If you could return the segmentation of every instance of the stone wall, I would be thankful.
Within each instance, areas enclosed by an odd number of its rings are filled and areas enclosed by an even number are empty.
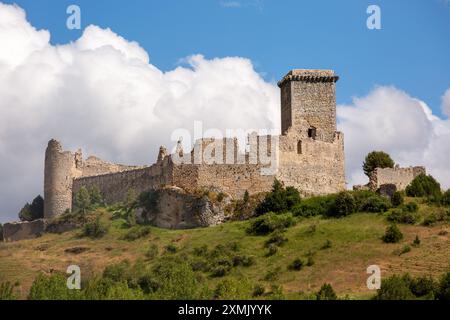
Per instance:
[[[3,237],[5,242],[10,242],[28,239],[33,239],[42,236],[45,231],[46,223],[43,219],[39,219],[31,222],[21,222],[5,223],[3,226]]]
[[[411,182],[415,177],[421,174],[426,174],[425,168],[421,166],[402,168],[398,166],[392,168],[376,168],[372,174],[370,178],[369,187],[373,190],[378,190],[381,185],[390,184],[394,184],[398,190],[405,190],[406,188]]]

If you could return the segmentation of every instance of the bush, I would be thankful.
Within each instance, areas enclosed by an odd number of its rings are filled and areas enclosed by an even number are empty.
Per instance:
[[[430,298],[434,298],[434,294],[436,290],[436,284],[432,277],[430,276],[421,276],[423,277],[418,277],[411,280],[410,285],[410,289],[412,293],[413,294],[417,297],[422,297],[427,296]]]
[[[387,228],[385,233],[382,239],[385,243],[396,243],[400,241],[403,237],[403,235],[397,226],[398,225],[393,224],[388,227]]]
[[[166,250],[166,252],[171,253],[175,253],[179,250],[178,249],[173,243],[168,244],[165,248]]]
[[[381,282],[381,286],[374,298],[376,300],[410,300],[415,298],[410,289],[410,285],[411,281],[410,277],[407,275],[402,276],[394,275],[385,279]]]
[[[389,199],[376,195],[374,195],[364,200],[360,207],[359,206],[359,211],[366,212],[370,212],[374,213],[383,212],[387,211],[391,206]]]
[[[284,235],[283,231],[278,230],[274,232],[273,233],[270,237],[266,242],[266,247],[267,247],[273,244],[277,246],[281,246],[285,244],[288,240],[288,238]]]
[[[78,290],[69,290],[67,287],[67,280],[65,275],[59,273],[55,273],[49,276],[39,274],[32,284],[29,292],[28,299],[31,300],[70,300],[79,298],[80,294]]]
[[[260,284],[256,284],[253,289],[252,297],[259,297],[263,295],[264,295],[265,291],[265,287],[264,286]]]
[[[335,199],[331,209],[327,214],[328,216],[335,217],[341,217],[346,216],[355,212],[356,210],[356,205],[355,200],[351,193],[346,191],[343,191],[338,194]]]
[[[330,284],[323,284],[319,291],[316,294],[316,299],[319,300],[337,300],[337,296],[334,290]]]
[[[256,261],[254,256],[244,255],[237,255],[233,257],[233,265],[234,267],[238,266],[242,266],[247,267],[254,265]]]
[[[394,162],[390,156],[390,155],[382,151],[372,151],[367,155],[363,164],[363,169],[365,174],[370,178],[371,175],[375,168],[393,168],[394,166]]]
[[[279,213],[286,212],[290,210],[295,206],[299,204],[301,200],[300,195],[297,189],[290,187],[284,188],[284,187],[279,180],[275,179],[272,188],[271,192],[268,193],[264,199],[258,206],[256,209],[256,213],[259,215],[270,212]]]
[[[241,300],[250,299],[254,294],[256,290],[252,290],[252,286],[245,280],[237,279],[227,279],[218,283],[214,291],[213,299],[224,300]]]
[[[297,258],[290,264],[289,269],[293,270],[297,270],[298,271],[302,269],[304,265],[304,263],[302,259],[298,258]]]
[[[102,221],[101,221],[100,217],[97,217],[95,221],[86,223],[83,227],[82,236],[84,236],[89,237],[93,239],[97,239],[102,237],[107,234],[109,227],[109,225]]]
[[[150,227],[146,226],[134,226],[136,227],[132,227],[123,237],[124,240],[130,241],[134,241],[141,238],[148,236],[151,232],[151,231]]]
[[[418,220],[418,215],[411,212],[406,211],[406,212],[402,209],[393,209],[389,214],[386,219],[391,222],[407,224],[415,224]]]
[[[151,273],[151,284],[155,287],[150,295],[150,299],[167,300],[191,300],[206,299],[210,297],[210,294],[208,289],[201,279],[197,277],[190,266],[186,261],[179,259],[167,259],[159,262],[153,269]]]
[[[213,268],[211,274],[214,277],[222,277],[226,275],[230,270],[230,268],[226,266],[220,266],[220,265]]]
[[[4,283],[0,283],[0,301],[5,300],[15,300],[19,297],[15,294],[14,290],[14,286],[9,282],[2,282]]]
[[[437,297],[439,300],[443,300],[450,301],[450,271],[449,271],[442,276],[439,283],[437,291]]]
[[[429,214],[425,217],[423,222],[421,223],[425,226],[431,226],[435,224],[438,220],[437,216],[433,213],[432,213],[430,214]]]
[[[295,216],[312,217],[310,216],[326,215],[331,209],[335,199],[336,195],[330,195],[326,196],[321,196],[304,199],[301,202],[301,203],[292,208],[292,212]]]
[[[266,256],[270,256],[275,255],[278,251],[278,246],[274,244],[270,244],[266,247],[268,248],[268,252],[267,252]]]
[[[395,191],[391,199],[392,205],[395,207],[397,207],[403,204],[404,202],[404,197],[402,192],[398,191]]]
[[[277,230],[283,231],[293,225],[294,225],[294,220],[291,214],[276,215],[275,213],[268,213],[264,215],[257,218],[252,221],[248,229],[247,228],[247,233],[257,235],[265,235],[273,232]]]
[[[322,246],[321,249],[328,249],[332,247],[332,243],[328,238]]]
[[[421,174],[414,178],[413,180],[406,188],[406,195],[413,197],[434,197],[441,198],[441,193],[440,184],[430,175]]]
[[[276,269],[269,270],[266,274],[264,278],[264,280],[269,281],[274,281],[278,279],[279,275],[279,274],[281,270],[279,267],[274,268]]]
[[[417,203],[415,202],[411,202],[404,204],[402,207],[403,210],[409,212],[413,213],[418,212],[419,207]]]

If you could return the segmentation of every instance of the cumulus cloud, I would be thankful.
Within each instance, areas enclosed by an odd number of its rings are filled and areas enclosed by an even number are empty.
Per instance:
[[[82,147],[85,155],[94,154],[111,161],[133,164],[150,164],[155,161],[159,145],[173,146],[170,133],[177,128],[193,129],[194,120],[202,120],[205,128],[267,128],[276,127],[277,111],[274,107],[279,102],[279,94],[275,85],[265,82],[254,69],[250,60],[238,57],[217,58],[209,60],[198,54],[183,59],[184,64],[168,72],[163,72],[149,62],[148,53],[136,43],[126,40],[108,29],[90,26],[85,29],[80,39],[70,44],[53,46],[49,43],[50,35],[48,31],[37,30],[26,21],[25,11],[16,6],[0,4],[0,213],[0,220],[14,219],[21,205],[42,191],[44,151],[48,140],[53,137],[60,139],[67,150]]]
[[[345,133],[346,164],[347,178],[350,185],[366,183],[367,179],[361,169],[366,154],[373,150],[382,150],[388,152],[397,164],[402,166],[417,165],[425,165],[428,171],[440,180],[445,188],[450,186],[450,168],[448,160],[450,156],[450,122],[439,118],[433,115],[431,109],[423,102],[394,87],[381,86],[374,89],[370,94],[365,97],[354,99],[352,104],[338,106],[339,129]]]
[[[123,38],[112,31],[94,26],[87,27],[78,41],[63,45],[51,45],[49,31],[37,30],[27,22],[25,13],[20,7],[0,4],[0,221],[14,220],[21,206],[42,191],[44,151],[49,139],[54,137],[62,141],[64,148],[72,150],[81,147],[85,155],[94,154],[106,160],[130,164],[150,164],[155,162],[159,145],[173,146],[170,133],[179,128],[193,129],[194,120],[202,120],[205,128],[229,129],[268,128],[279,129],[279,91],[275,84],[267,82],[256,72],[250,60],[238,57],[207,59],[200,55],[193,55],[182,60],[182,65],[165,73],[152,64],[148,54],[138,43]],[[450,122],[435,117],[425,103],[393,87],[379,87],[365,97],[355,99],[351,105],[338,107],[339,127],[346,135],[347,179],[350,184],[364,182],[361,166],[365,154],[373,149],[381,149],[391,153],[395,160],[402,165],[424,164],[446,186],[450,186],[450,170],[448,164],[450,153]],[[443,111],[449,112],[448,91],[443,98]]]

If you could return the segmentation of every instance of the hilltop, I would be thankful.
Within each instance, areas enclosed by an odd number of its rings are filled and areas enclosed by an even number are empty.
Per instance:
[[[105,268],[127,260],[127,268],[137,264],[144,265],[147,271],[169,259],[179,259],[188,263],[197,279],[210,290],[217,292],[217,286],[227,280],[249,283],[253,291],[257,285],[267,298],[276,298],[280,295],[290,299],[309,299],[325,282],[330,284],[340,298],[367,299],[376,293],[366,288],[367,270],[368,265],[378,265],[381,269],[383,279],[394,274],[409,273],[414,276],[429,275],[436,279],[449,269],[450,261],[449,208],[434,205],[421,198],[406,198],[406,203],[418,202],[418,211],[412,224],[398,224],[404,237],[397,243],[384,243],[381,239],[389,223],[388,217],[394,215],[394,209],[379,213],[358,212],[339,218],[332,218],[321,215],[308,217],[286,213],[273,215],[274,219],[286,219],[290,221],[283,230],[261,235],[251,234],[249,230],[271,214],[244,221],[230,221],[214,227],[180,230],[170,230],[147,226],[133,226],[122,216],[117,215],[117,206],[96,209],[86,215],[89,221],[100,221],[104,225],[109,226],[105,235],[99,238],[82,237],[83,227],[60,234],[46,234],[39,238],[13,243],[0,243],[0,283],[7,281],[18,284],[15,289],[21,298],[26,298],[33,281],[38,274],[65,273],[67,266],[75,264],[81,267],[82,281],[101,275]],[[299,270],[295,267],[295,259],[302,260]],[[420,244],[413,245],[416,238],[420,239]],[[221,256],[222,262],[214,260],[217,256]]]

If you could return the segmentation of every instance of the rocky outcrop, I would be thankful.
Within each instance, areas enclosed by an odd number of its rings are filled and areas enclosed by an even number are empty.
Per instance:
[[[175,229],[183,229],[199,227],[204,227],[217,225],[228,219],[225,213],[225,206],[230,203],[230,198],[226,196],[219,200],[212,200],[207,196],[188,193],[181,188],[173,187],[152,191],[155,198],[155,205],[150,208],[141,208],[137,210],[137,221],[141,223],[149,223],[157,227]]]
[[[46,223],[43,219],[33,221],[29,222],[19,222],[5,223],[3,227],[3,237],[5,242],[9,242],[36,238],[42,236],[45,231]]]

